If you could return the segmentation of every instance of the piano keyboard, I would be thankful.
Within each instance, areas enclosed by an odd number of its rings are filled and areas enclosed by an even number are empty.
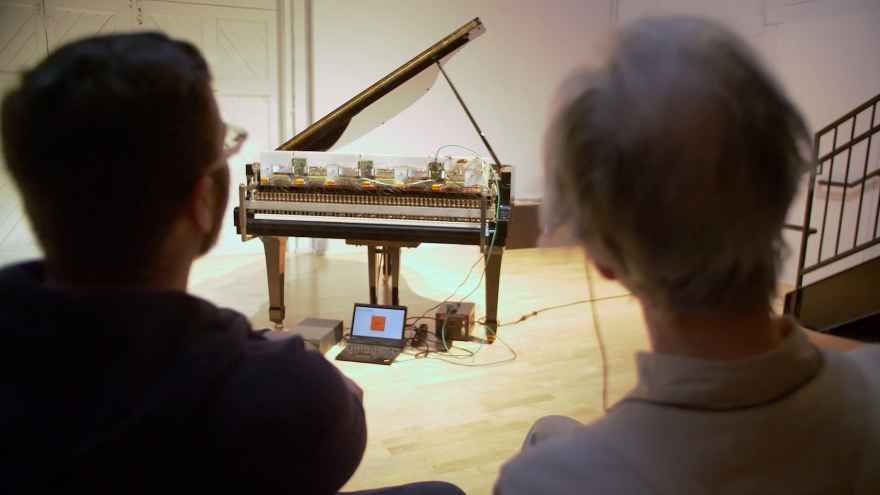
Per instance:
[[[470,230],[479,231],[480,227],[479,223],[470,223],[447,221],[426,220],[412,219],[401,219],[387,218],[383,217],[381,223],[385,225],[395,225],[415,227],[447,227],[465,230]],[[315,215],[298,215],[295,220],[303,221],[326,222],[360,224],[375,224],[377,218],[346,217]],[[258,220],[275,220],[288,221],[292,220],[291,215],[287,214],[261,213],[256,213],[254,218]]]
[[[446,208],[386,205],[381,204],[369,205],[353,205],[333,203],[278,202],[274,201],[249,200],[244,202],[244,207],[249,211],[260,213],[346,217],[416,220],[449,221],[457,222],[480,223],[482,213],[481,209],[465,208]],[[488,220],[494,220],[494,211],[484,217]]]

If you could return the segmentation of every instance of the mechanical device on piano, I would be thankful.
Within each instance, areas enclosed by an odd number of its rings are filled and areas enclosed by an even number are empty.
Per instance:
[[[486,327],[488,340],[493,342],[497,328],[497,306],[501,262],[510,214],[511,168],[501,165],[465,106],[466,112],[492,155],[494,163],[479,157],[414,157],[329,153],[325,151],[337,144],[353,120],[375,103],[407,83],[436,68],[446,76],[441,65],[442,60],[484,30],[478,18],[474,19],[341,106],[273,151],[262,153],[260,162],[246,165],[247,182],[239,186],[239,206],[234,209],[235,226],[244,241],[259,237],[264,244],[269,288],[271,320],[281,327],[284,317],[284,259],[287,237],[340,238],[352,244],[367,245],[371,303],[376,304],[377,256],[384,256],[384,276],[392,278],[391,305],[399,304],[397,291],[400,263],[400,247],[416,247],[423,242],[480,246],[486,265]]]
[[[266,218],[270,215],[295,215],[307,217],[336,217],[353,219],[378,219],[397,220],[400,225],[436,225],[440,222],[452,227],[485,229],[487,222],[495,222],[500,205],[499,180],[493,168],[479,158],[470,159],[447,157],[444,163],[416,157],[385,157],[302,152],[277,152],[263,153],[261,163],[250,165],[246,183],[242,188],[241,205],[258,218]]]

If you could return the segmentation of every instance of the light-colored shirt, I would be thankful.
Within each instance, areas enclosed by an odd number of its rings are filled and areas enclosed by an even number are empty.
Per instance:
[[[880,345],[867,345],[847,353],[815,348],[798,327],[787,336],[780,347],[763,355],[738,361],[713,361],[653,353],[637,354],[638,385],[604,417],[565,436],[547,440],[524,451],[504,465],[494,491],[499,495],[622,493],[657,494],[880,494]]]

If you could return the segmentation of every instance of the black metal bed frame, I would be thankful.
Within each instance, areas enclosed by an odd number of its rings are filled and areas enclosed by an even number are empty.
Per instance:
[[[865,191],[870,180],[880,177],[880,167],[869,171],[872,137],[880,132],[880,122],[876,122],[880,100],[880,95],[877,95],[815,133],[814,149],[817,165],[811,169],[802,227],[796,229],[802,232],[799,255],[793,313],[800,317],[802,288],[805,275],[837,262],[880,243],[878,232],[880,225],[880,191],[878,195],[873,229],[868,239],[859,240],[859,231],[865,200]],[[823,257],[823,249],[828,228],[828,209],[832,188],[841,190],[840,211],[838,216],[833,255]],[[841,246],[841,232],[843,228],[847,192],[857,188],[860,193],[851,247]],[[861,174],[851,178],[853,148],[866,140],[866,146]],[[821,224],[815,228],[811,225],[814,197],[824,192],[824,206],[819,220]],[[846,153],[846,158],[843,181],[834,180],[835,158]],[[815,261],[810,262],[806,259],[811,236],[819,234]],[[858,117],[870,112],[868,129],[856,135]],[[850,123],[848,140],[838,145],[840,127]],[[820,154],[822,139],[830,134],[832,140],[830,152]],[[858,172],[857,163],[854,172]]]

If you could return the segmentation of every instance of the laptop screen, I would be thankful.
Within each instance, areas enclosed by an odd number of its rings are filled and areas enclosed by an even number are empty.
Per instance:
[[[355,304],[351,336],[399,340],[403,339],[403,335],[406,316],[406,307],[365,305]]]

